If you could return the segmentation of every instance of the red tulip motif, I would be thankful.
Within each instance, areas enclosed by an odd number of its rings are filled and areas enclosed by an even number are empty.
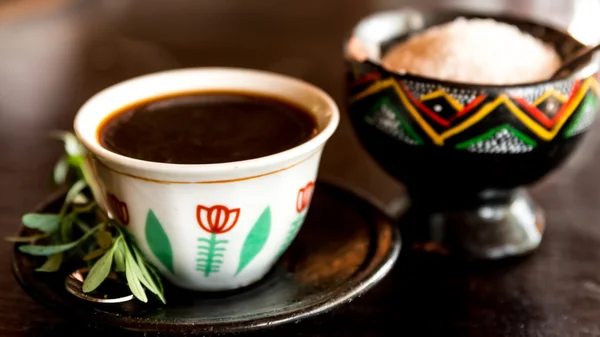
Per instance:
[[[296,202],[296,209],[298,213],[299,213],[305,210],[308,206],[312,197],[313,192],[314,190],[314,186],[315,186],[313,182],[309,182],[307,185],[300,189],[299,189]]]
[[[196,270],[201,272],[207,277],[213,273],[219,272],[223,260],[216,257],[223,257],[228,240],[217,240],[217,235],[225,233],[231,230],[237,224],[240,214],[240,208],[229,209],[228,207],[221,205],[215,205],[211,207],[207,207],[202,205],[197,205],[196,211],[196,215],[199,226],[205,231],[211,234],[209,238],[203,237],[198,238],[198,250],[196,262]]]
[[[309,182],[303,187],[298,190],[296,202],[296,210],[298,213],[295,220],[292,223],[288,231],[284,244],[280,248],[279,255],[283,254],[284,251],[288,248],[292,241],[296,236],[304,220],[306,213],[303,213],[308,207],[312,198],[315,186],[314,182]]]
[[[107,199],[109,207],[117,221],[124,225],[128,225],[130,220],[128,210],[126,203],[117,198],[113,193],[107,193]]]
[[[222,205],[215,205],[211,207],[206,207],[198,204],[196,214],[198,223],[202,229],[211,234],[222,234],[231,230],[236,224],[240,215],[240,208],[230,209]]]

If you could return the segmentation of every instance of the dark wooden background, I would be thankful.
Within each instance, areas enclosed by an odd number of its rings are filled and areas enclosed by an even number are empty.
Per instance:
[[[61,150],[60,145],[47,139],[48,130],[71,129],[72,119],[78,108],[90,95],[107,86],[136,75],[172,68],[194,66],[235,66],[266,69],[296,76],[321,86],[341,104],[343,86],[342,43],[354,23],[362,16],[378,9],[391,8],[404,2],[391,0],[218,0],[0,0],[0,236],[11,235],[18,229],[20,216],[53,190],[48,176]],[[362,298],[325,315],[270,332],[268,336],[512,336],[600,336],[600,168],[600,136],[596,124],[584,143],[567,164],[532,188],[533,195],[546,209],[548,230],[541,248],[532,256],[523,260],[484,266],[463,265],[441,261],[402,258],[392,273],[378,286]],[[323,160],[321,176],[366,193],[393,212],[403,194],[403,187],[384,174],[358,144],[347,121],[344,117],[338,131],[330,142]],[[88,330],[39,306],[22,291],[12,277],[9,264],[11,245],[3,243],[0,257],[0,336],[96,336],[97,332]],[[567,24],[574,14],[572,1],[507,1],[497,2],[469,1],[472,5],[510,8],[513,12],[532,15]]]

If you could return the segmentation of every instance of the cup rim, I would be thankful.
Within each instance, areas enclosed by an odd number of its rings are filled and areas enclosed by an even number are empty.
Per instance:
[[[303,80],[286,75],[263,70],[231,67],[193,67],[161,71],[134,77],[110,86],[98,92],[89,98],[80,108],[76,114],[74,121],[74,130],[77,137],[93,155],[124,166],[141,170],[159,173],[168,173],[177,172],[183,174],[217,174],[227,172],[257,169],[293,159],[315,150],[324,144],[333,134],[339,125],[340,115],[339,109],[333,98],[322,89]],[[199,76],[210,74],[221,73],[223,77],[229,74],[245,75],[251,77],[267,79],[275,82],[286,82],[315,97],[327,106],[327,110],[330,114],[327,124],[322,127],[316,136],[290,149],[261,157],[239,161],[205,164],[185,164],[165,163],[142,160],[129,157],[111,151],[101,146],[97,136],[99,124],[94,127],[95,132],[91,134],[82,131],[85,115],[102,108],[103,104],[108,96],[126,87],[138,84],[157,77],[176,76],[184,73],[191,73]],[[108,116],[118,110],[107,110],[105,116]],[[123,105],[134,104],[139,100],[132,100],[128,103]],[[187,90],[199,90],[190,86]],[[258,93],[266,93],[262,90],[254,90]],[[286,95],[280,95],[283,99]],[[252,92],[250,86],[248,91]]]

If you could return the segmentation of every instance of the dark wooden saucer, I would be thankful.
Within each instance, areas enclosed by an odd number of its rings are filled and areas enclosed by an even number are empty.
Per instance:
[[[269,275],[254,285],[234,292],[220,293],[200,293],[190,292],[166,285],[167,306],[156,302],[144,304],[135,300],[118,304],[98,304],[79,299],[66,291],[64,284],[66,275],[72,270],[51,274],[34,272],[41,262],[19,252],[15,246],[12,265],[15,277],[26,292],[37,301],[51,310],[93,327],[106,329],[119,328],[134,331],[164,335],[200,335],[248,331],[266,328],[299,320],[325,312],[362,294],[372,287],[390,271],[400,252],[400,237],[391,220],[375,207],[355,195],[328,183],[318,182],[307,219],[296,240]],[[59,193],[50,197],[34,211],[41,212],[55,211],[64,195]]]

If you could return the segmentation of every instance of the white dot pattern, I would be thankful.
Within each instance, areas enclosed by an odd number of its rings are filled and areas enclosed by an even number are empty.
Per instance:
[[[478,96],[478,92],[474,90],[461,88],[450,88],[436,84],[419,82],[415,81],[406,80],[404,82],[407,88],[412,92],[415,97],[419,98],[424,95],[441,89],[451,96],[462,105],[466,106]]]
[[[468,147],[466,150],[470,152],[493,154],[516,154],[529,152],[533,150],[533,146],[527,144],[515,136],[509,131],[506,129],[502,129],[489,138],[476,143]]]
[[[387,104],[383,104],[380,109],[375,113],[371,115],[368,115],[365,119],[367,123],[375,127],[381,131],[391,136],[408,144],[413,145],[417,145],[416,141],[407,135],[402,126],[401,121],[397,117],[395,112]]]
[[[532,87],[508,90],[507,93],[511,96],[521,97],[531,104],[532,104],[541,96],[548,90],[553,89],[567,97],[569,97],[572,89],[575,82],[573,79],[564,81],[547,84]]]

